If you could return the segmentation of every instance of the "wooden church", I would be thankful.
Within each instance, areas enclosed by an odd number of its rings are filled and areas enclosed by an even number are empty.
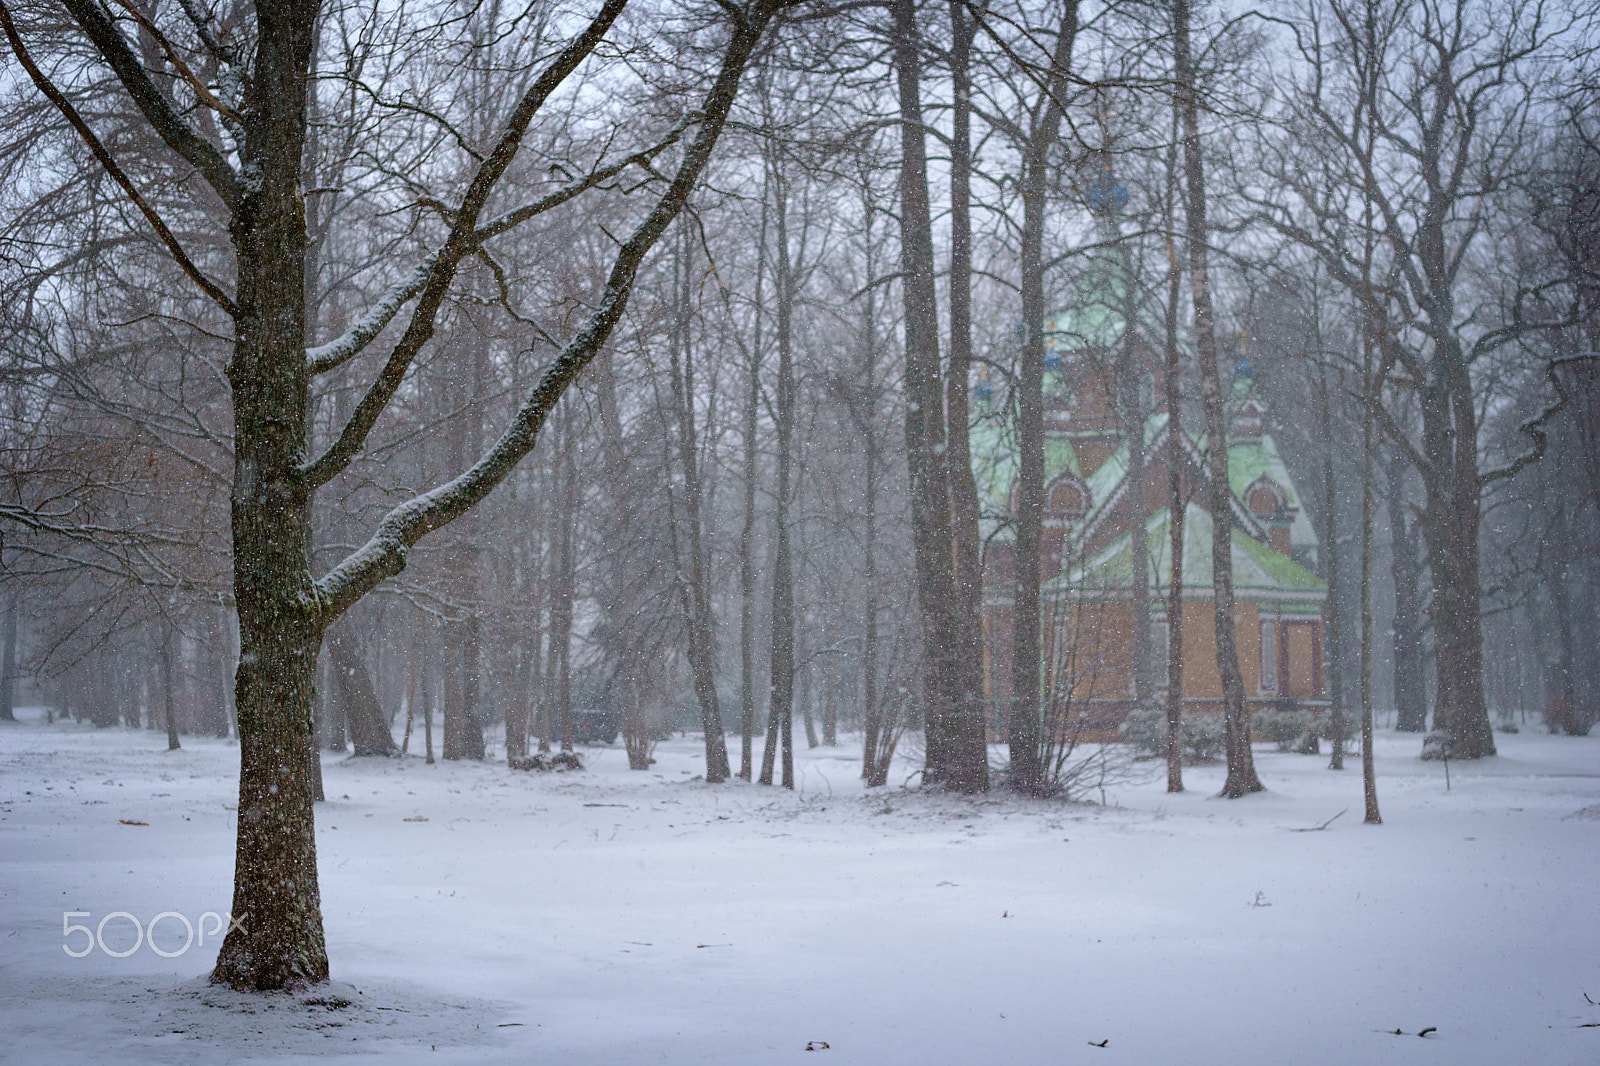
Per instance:
[[[1169,494],[1172,437],[1165,405],[1156,403],[1165,368],[1142,330],[1124,328],[1138,314],[1122,314],[1114,272],[1101,293],[1047,322],[1050,349],[1046,359],[1044,546],[1041,579],[1043,699],[1047,722],[1106,740],[1135,708],[1135,582],[1142,581],[1148,594],[1152,700],[1165,701],[1170,633],[1167,615],[1171,547]],[[1235,370],[1228,412],[1229,492],[1237,649],[1251,709],[1296,707],[1314,712],[1326,707],[1323,642],[1326,583],[1313,572],[1318,564],[1318,539],[1266,423],[1248,363],[1241,361]],[[1015,584],[1013,514],[1016,459],[1013,429],[987,382],[979,382],[972,445],[985,526],[984,681],[996,733],[1003,733],[1011,697],[1012,601]],[[1184,427],[1177,439],[1183,503],[1182,697],[1185,713],[1222,710],[1222,689],[1215,655],[1212,534],[1205,437]],[[1143,476],[1134,483],[1128,433],[1112,386],[1123,388],[1120,407],[1143,414]],[[1148,573],[1134,574],[1134,536],[1147,538]],[[1145,402],[1130,405],[1129,382]]]

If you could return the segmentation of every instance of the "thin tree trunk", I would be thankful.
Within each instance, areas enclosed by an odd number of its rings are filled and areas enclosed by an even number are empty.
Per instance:
[[[419,668],[417,626],[413,620],[412,635],[407,660],[405,701],[406,705],[405,725],[400,750],[402,756],[407,755],[413,730],[417,695],[417,677]],[[508,754],[511,747],[508,733]]]
[[[1145,489],[1146,465],[1146,443],[1144,437],[1145,409],[1140,395],[1141,384],[1132,349],[1135,337],[1134,278],[1127,279],[1124,313],[1125,328],[1116,376],[1117,405],[1128,452],[1127,481],[1129,487],[1130,526],[1131,598],[1133,637],[1133,674],[1136,708],[1143,710],[1153,706],[1155,693],[1151,641],[1150,578],[1151,573]]]
[[[778,355],[776,430],[778,454],[774,525],[774,549],[772,599],[771,674],[768,721],[760,783],[768,786],[773,783],[774,763],[781,743],[783,788],[794,788],[792,726],[795,674],[794,597],[789,524],[795,391],[792,358],[792,309],[795,292],[787,229],[788,211],[786,184],[775,169],[772,176],[776,246],[776,324]]]
[[[571,680],[571,645],[576,584],[576,523],[581,497],[575,453],[577,438],[574,413],[569,409],[564,418],[565,446],[561,460],[562,480],[562,512],[558,550],[559,586],[555,593],[561,612],[555,693],[555,709],[559,717],[562,752],[574,752],[574,725],[572,715]]]
[[[829,655],[827,660],[825,680],[823,709],[822,742],[823,746],[836,747],[838,743],[837,735],[838,719],[838,668],[836,655]]]
[[[1332,727],[1330,769],[1343,770],[1347,723],[1343,684],[1343,628],[1339,602],[1342,586],[1339,553],[1332,417],[1332,408],[1326,378],[1326,366],[1321,366],[1318,375],[1324,509],[1324,543],[1327,556],[1325,568],[1328,588],[1325,610],[1327,641],[1327,675],[1331,706]]]
[[[1364,804],[1364,823],[1382,824],[1375,782],[1372,683],[1372,632],[1371,587],[1374,511],[1372,484],[1375,438],[1372,412],[1365,404],[1363,408],[1362,495],[1362,544],[1360,583],[1361,615],[1361,637],[1360,652],[1361,744]],[[1377,399],[1372,367],[1371,346],[1369,336],[1363,360],[1364,389],[1373,403]]]
[[[797,681],[797,701],[800,708],[808,749],[814,749],[820,745],[813,717],[813,692],[814,680],[812,667],[808,664],[799,671]]]
[[[1181,119],[1179,107],[1173,106],[1174,135],[1168,157],[1165,214],[1167,228],[1168,290],[1164,319],[1166,355],[1165,396],[1168,415],[1168,493],[1170,566],[1167,609],[1168,641],[1165,756],[1168,793],[1184,791],[1182,776],[1182,725],[1184,540],[1186,505],[1183,489],[1183,472],[1186,461],[1183,445],[1182,412],[1182,381],[1178,333],[1181,284],[1181,261],[1176,244],[1177,130]]]
[[[342,619],[331,627],[326,637],[333,682],[333,692],[344,719],[349,725],[355,756],[388,756],[394,754],[394,744],[379,701],[378,693],[359,640],[349,619]]]
[[[313,802],[324,802],[326,799],[321,758],[322,749],[318,742],[319,730],[317,720],[312,720],[311,741],[306,751],[306,763],[310,784],[310,789]],[[325,699],[320,701],[321,706],[326,711],[327,702]],[[315,707],[319,701],[314,701]]]
[[[1427,729],[1427,705],[1423,655],[1420,592],[1421,577],[1417,561],[1418,549],[1415,525],[1407,514],[1405,483],[1407,466],[1403,458],[1394,455],[1388,464],[1386,505],[1391,531],[1391,560],[1395,599],[1393,633],[1394,659],[1393,696],[1397,712],[1396,729],[1403,732],[1421,733]]]
[[[1078,25],[1078,3],[1069,1],[1064,12],[1045,93],[1036,106],[1024,151],[1020,188],[1024,214],[1019,257],[1023,337],[1016,388],[1019,458],[1014,519],[1016,534],[1013,609],[1012,698],[1009,720],[1010,785],[1019,791],[1033,794],[1045,790],[1041,709],[1042,631],[1040,591],[1044,487],[1043,375],[1045,302],[1043,241],[1051,153],[1064,115],[1062,104]]]
[[[743,415],[743,522],[740,539],[740,587],[741,751],[739,776],[748,782],[753,776],[753,734],[757,702],[756,693],[755,643],[756,578],[755,554],[757,463],[757,434],[760,397],[760,372],[762,357],[763,286],[766,272],[769,199],[768,188],[763,186],[753,313],[753,334],[749,357]]]
[[[1207,430],[1211,512],[1213,528],[1212,552],[1216,655],[1223,690],[1228,774],[1221,794],[1232,799],[1263,789],[1254,769],[1244,685],[1235,643],[1231,547],[1232,521],[1228,475],[1227,430],[1218,363],[1207,261],[1206,191],[1198,121],[1199,104],[1190,54],[1190,12],[1188,0],[1173,0],[1175,79],[1182,113],[1190,282],[1195,318],[1196,341]]]
[[[478,619],[479,582],[478,541],[481,531],[475,514],[466,517],[455,532],[455,543],[447,558],[448,585],[464,617],[445,623],[446,656],[443,757],[448,760],[484,758],[483,728],[479,712],[481,661]],[[447,465],[452,474],[465,468],[469,457],[481,454],[487,390],[487,341],[464,313],[455,338],[458,347],[464,345],[468,374],[467,410],[452,424],[448,438]]]
[[[431,632],[424,646],[422,669],[423,715],[425,746],[425,764],[434,764],[435,760],[432,711],[434,706],[435,680],[433,667],[437,662],[437,644]]]
[[[549,752],[552,739],[558,738],[563,752],[573,751],[571,727],[569,667],[576,579],[573,547],[575,514],[578,504],[576,476],[571,463],[571,452],[574,447],[573,413],[565,407],[552,422],[553,460],[551,464],[552,484],[563,504],[552,512],[554,528],[548,640],[546,658],[540,751]]]
[[[483,679],[482,618],[476,613],[479,608],[474,604],[473,613],[464,620],[462,638],[462,711],[461,734],[464,758],[482,761],[486,756],[483,707]]]
[[[174,668],[173,632],[169,627],[165,632],[161,647],[161,672],[164,707],[164,721],[168,742],[168,750],[179,750],[180,744],[176,712],[175,685],[177,672]]]
[[[1145,488],[1147,458],[1144,431],[1146,412],[1142,392],[1142,374],[1134,351],[1142,288],[1121,249],[1121,233],[1110,213],[1115,209],[1108,204],[1100,228],[1108,245],[1117,251],[1116,259],[1123,281],[1120,311],[1122,328],[1113,362],[1112,399],[1128,455],[1126,483],[1132,490],[1128,493],[1131,573],[1130,598],[1133,645],[1132,668],[1135,707],[1141,710],[1154,706],[1155,687],[1151,643],[1150,577],[1151,573]]]
[[[693,350],[690,326],[691,268],[690,226],[682,223],[682,238],[676,264],[678,316],[670,343],[671,374],[678,426],[679,457],[683,472],[686,535],[688,555],[688,575],[679,574],[680,588],[689,634],[689,654],[693,684],[700,707],[705,759],[705,778],[708,783],[720,783],[730,776],[715,677],[713,621],[710,600],[708,565],[703,540],[702,494],[694,402],[695,392]]]
[[[464,623],[445,621],[441,638],[443,696],[442,719],[443,730],[441,757],[449,762],[465,758],[465,719],[466,715],[463,687],[462,642],[459,637]]]
[[[17,670],[18,618],[17,601],[19,595],[14,584],[7,592],[7,603],[4,624],[3,644],[0,648],[0,720],[16,721],[14,713]],[[0,538],[0,552],[3,552],[3,538]]]
[[[951,159],[950,340],[949,370],[946,379],[946,457],[953,543],[954,587],[953,611],[956,640],[954,695],[959,731],[950,737],[953,758],[964,765],[960,773],[974,792],[987,789],[987,711],[983,695],[982,576],[978,494],[972,466],[969,436],[969,382],[972,357],[971,312],[972,259],[970,210],[971,152],[970,50],[975,30],[964,0],[950,0],[952,42],[950,54],[953,88]]]
[[[865,293],[861,327],[860,401],[856,417],[863,437],[863,612],[862,679],[863,747],[862,776],[869,788],[885,784],[886,768],[878,753],[883,740],[882,712],[877,689],[879,591],[877,564],[877,484],[878,450],[876,427],[876,370],[877,360],[875,260],[872,239],[875,211],[869,176],[862,176]]]

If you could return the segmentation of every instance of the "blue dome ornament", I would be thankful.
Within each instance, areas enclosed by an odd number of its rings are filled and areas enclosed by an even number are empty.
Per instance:
[[[979,369],[978,378],[972,389],[973,396],[978,400],[985,403],[992,401],[994,393],[994,388],[989,379],[987,366]]]
[[[1253,378],[1253,368],[1250,362],[1246,359],[1241,359],[1236,364],[1234,368],[1234,376],[1236,380],[1249,380]]]
[[[1115,214],[1125,208],[1131,197],[1126,186],[1115,179],[1110,170],[1106,169],[1099,172],[1084,190],[1084,201],[1092,213],[1103,215]]]

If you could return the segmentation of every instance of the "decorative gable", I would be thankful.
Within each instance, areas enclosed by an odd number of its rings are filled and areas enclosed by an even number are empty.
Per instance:
[[[1090,491],[1084,481],[1068,470],[1059,475],[1047,486],[1044,513],[1044,524],[1064,527],[1081,520],[1087,513],[1092,503]]]

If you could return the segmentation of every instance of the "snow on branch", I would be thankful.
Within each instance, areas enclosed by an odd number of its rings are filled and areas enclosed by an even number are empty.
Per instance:
[[[333,370],[361,352],[426,284],[437,260],[436,255],[420,265],[410,274],[395,285],[348,330],[340,336],[324,344],[306,349],[308,369],[313,376]]]
[[[1493,482],[1512,477],[1528,466],[1542,458],[1547,448],[1547,435],[1543,427],[1547,421],[1567,406],[1567,396],[1556,384],[1558,398],[1537,415],[1518,425],[1518,431],[1529,435],[1533,442],[1531,450],[1503,466],[1486,471],[1477,477],[1479,486],[1486,486]],[[1553,383],[1557,381],[1554,363],[1547,366],[1547,373]]]
[[[488,495],[532,448],[556,403],[602,348],[626,308],[638,270],[648,252],[684,206],[714,148],[730,110],[746,63],[769,22],[786,0],[756,0],[746,16],[735,23],[718,77],[705,98],[699,129],[670,184],[652,210],[619,249],[601,299],[583,328],[571,339],[544,373],[496,443],[470,468],[453,479],[394,508],[380,522],[370,539],[316,582],[325,624],[334,620],[380,582],[403,571],[409,548],[429,532],[455,520]]]
[[[445,298],[461,260],[478,248],[477,225],[486,203],[517,154],[528,125],[545,101],[600,43],[629,0],[607,0],[599,13],[549,64],[518,101],[492,151],[481,161],[452,219],[449,235],[433,259],[404,332],[335,439],[323,454],[300,468],[298,475],[303,491],[313,491],[341,473],[362,449],[368,435],[404,379],[416,355],[433,335],[436,315]]]

